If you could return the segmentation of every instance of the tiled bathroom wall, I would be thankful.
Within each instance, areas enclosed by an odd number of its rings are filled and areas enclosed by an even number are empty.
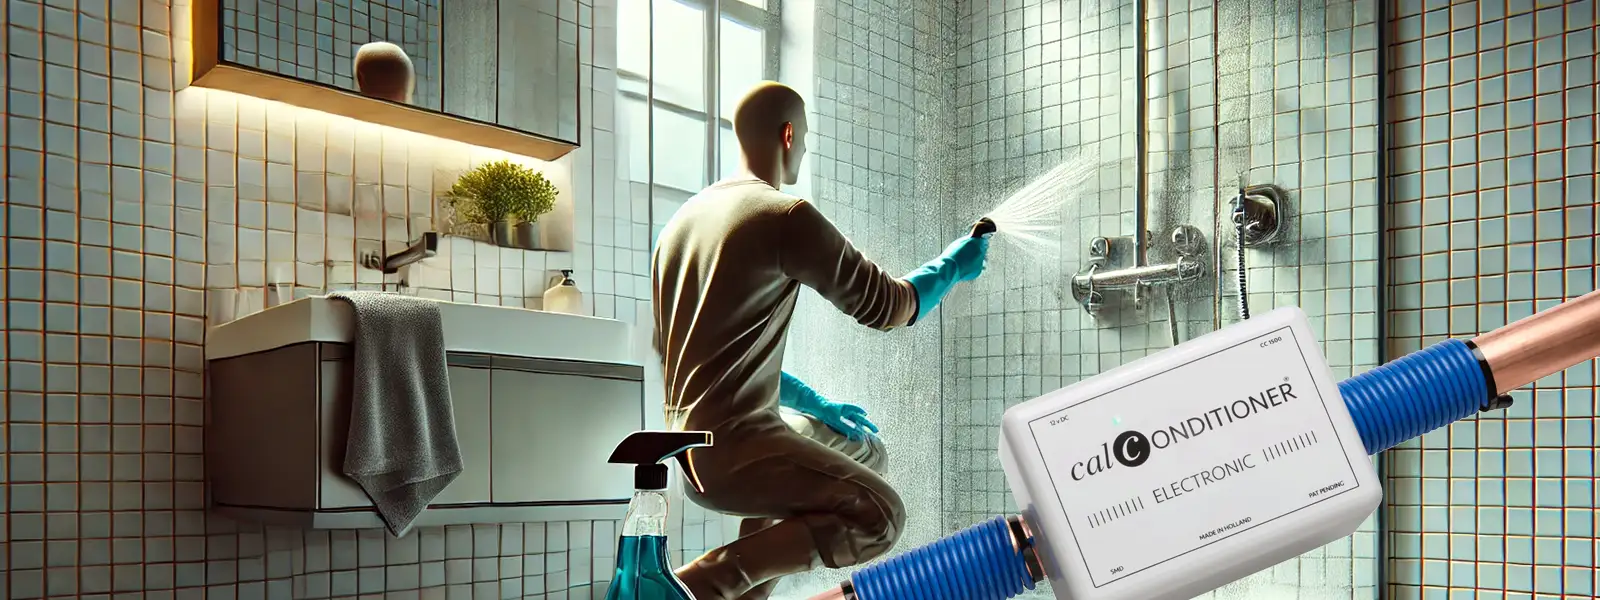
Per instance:
[[[1600,64],[1596,63],[1597,5],[1594,1],[1485,0],[1477,2],[1392,0],[1389,55],[1391,159],[1389,355],[1398,357],[1449,337],[1469,338],[1596,289],[1596,254],[1600,254],[1596,108],[1600,101]],[[1401,600],[1442,598],[1523,599],[1592,598],[1599,594],[1596,516],[1596,367],[1591,361],[1513,393],[1514,407],[1462,421],[1390,451],[1388,494],[1391,597]]]
[[[399,279],[354,266],[355,255],[368,247],[397,251],[434,223],[433,197],[456,171],[498,153],[225,93],[184,86],[190,29],[187,3],[156,0],[13,0],[0,5],[5,47],[3,236],[4,326],[4,518],[0,528],[0,597],[233,598],[415,597],[444,598],[586,598],[603,595],[615,539],[615,522],[564,522],[425,528],[397,541],[378,531],[299,531],[230,522],[204,513],[202,437],[204,424],[203,346],[205,327],[266,306],[268,284],[283,284],[296,296],[349,287],[396,289]],[[552,165],[529,161],[557,179],[575,236],[572,252],[527,253],[452,239],[409,277],[405,291],[460,301],[535,307],[552,269],[573,268],[593,314],[637,323],[643,308],[647,210],[632,210],[629,196],[617,194],[611,89],[600,84],[615,58],[614,3],[602,0],[561,16],[574,29],[582,51],[583,148]]]
[[[1094,153],[1098,174],[1058,214],[1060,228],[1045,243],[1007,244],[1003,224],[990,267],[946,335],[946,361],[953,361],[954,384],[947,392],[950,484],[946,511],[954,528],[1015,508],[995,455],[1000,415],[1005,408],[1238,320],[1235,241],[1225,205],[1244,175],[1249,184],[1275,183],[1288,192],[1286,228],[1276,245],[1247,251],[1247,282],[1253,312],[1294,304],[1305,309],[1337,374],[1346,376],[1377,364],[1377,42],[1374,0],[1335,2],[1245,0],[1220,2],[1158,1],[1117,3],[1009,1],[963,3],[958,40],[958,162],[970,176],[958,180],[956,198],[978,210],[1076,153]],[[1066,282],[1086,264],[1089,240],[1102,235],[1127,254],[1140,222],[1152,234],[1151,263],[1171,262],[1170,232],[1179,225],[1193,225],[1206,238],[1208,275],[1155,293],[1141,310],[1126,293],[1111,292],[1096,319],[1075,303]],[[1369,598],[1377,592],[1375,523],[1370,520],[1360,533],[1217,592],[1220,597]],[[1144,68],[1149,101],[1142,124],[1136,112],[1137,30],[1141,17],[1149,31]],[[1147,190],[1139,193],[1135,158],[1142,148],[1147,162]]]

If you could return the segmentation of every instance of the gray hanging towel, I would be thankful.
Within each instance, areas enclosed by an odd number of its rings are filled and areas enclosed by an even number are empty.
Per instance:
[[[430,502],[464,470],[454,422],[439,304],[430,300],[390,293],[363,291],[342,291],[327,295],[352,305],[354,316],[351,412],[343,473],[359,484],[371,500],[393,536],[402,538]]]

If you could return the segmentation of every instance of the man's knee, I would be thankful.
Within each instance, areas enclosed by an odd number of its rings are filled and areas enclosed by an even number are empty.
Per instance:
[[[849,524],[855,537],[858,550],[857,562],[866,562],[883,554],[893,547],[904,530],[906,518],[906,511],[902,500],[892,488],[884,486],[865,486],[861,493],[855,494],[842,507],[838,516]]]
[[[869,434],[862,439],[854,440],[845,435],[834,430],[815,417],[786,407],[780,409],[780,414],[786,424],[792,431],[821,445],[846,456],[882,476],[888,472],[888,451],[881,438],[875,434]]]

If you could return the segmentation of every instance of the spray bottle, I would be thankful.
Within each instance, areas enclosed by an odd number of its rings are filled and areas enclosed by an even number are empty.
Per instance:
[[[666,494],[669,470],[661,462],[674,458],[678,459],[688,481],[699,491],[703,488],[688,456],[689,449],[712,446],[712,434],[708,432],[676,431],[638,431],[625,438],[615,449],[608,463],[635,465],[635,492],[626,515],[618,544],[616,570],[605,600],[694,600],[692,596],[670,567],[667,555],[667,528],[668,502]]]
[[[1003,417],[999,445],[1001,463],[1022,514],[996,518],[864,569],[812,600],[1001,600],[1016,597],[1048,578],[1058,600],[1187,600],[1351,534],[1378,507],[1384,492],[1370,456],[1471,415],[1510,407],[1510,391],[1600,355],[1600,291],[1595,291],[1469,340],[1448,339],[1337,384],[1302,310],[1283,307],[1008,409]]]

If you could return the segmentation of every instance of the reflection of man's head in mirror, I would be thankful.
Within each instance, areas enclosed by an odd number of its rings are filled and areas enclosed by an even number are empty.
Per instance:
[[[403,103],[410,103],[414,86],[414,75],[412,63],[404,51],[397,45],[386,42],[373,42],[362,45],[357,52],[354,61],[354,74],[358,89],[365,95]]]

